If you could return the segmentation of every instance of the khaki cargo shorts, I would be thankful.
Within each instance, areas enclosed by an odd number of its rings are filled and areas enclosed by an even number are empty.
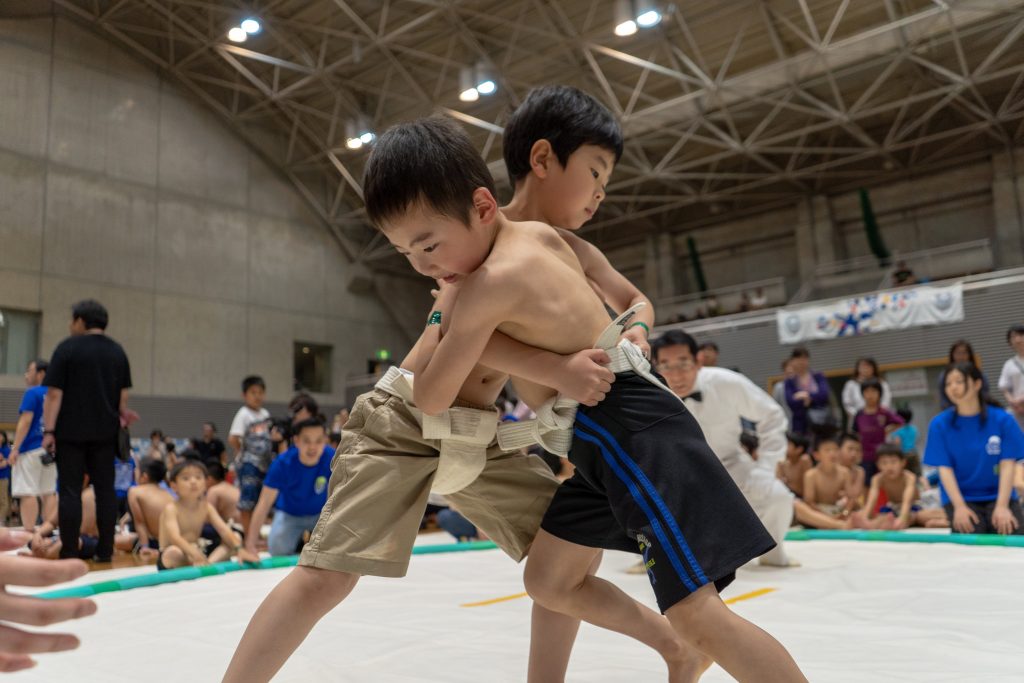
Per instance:
[[[400,577],[406,574],[412,549],[421,524],[438,459],[438,441],[424,439],[420,427],[403,400],[376,389],[357,398],[332,465],[328,497],[317,524],[299,559],[301,565],[365,575]],[[488,450],[486,467],[477,479],[463,490],[446,496],[450,504],[517,562],[524,558],[559,483],[543,460],[536,456],[504,452],[494,444]]]

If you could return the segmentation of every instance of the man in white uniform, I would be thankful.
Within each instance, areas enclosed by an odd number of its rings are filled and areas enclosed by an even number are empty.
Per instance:
[[[680,330],[670,330],[652,342],[652,357],[656,370],[662,375],[673,392],[680,396],[699,424],[708,443],[731,475],[766,528],[777,543],[777,547],[759,559],[761,564],[776,566],[797,566],[787,556],[783,541],[793,517],[794,496],[783,483],[775,477],[776,464],[785,457],[788,422],[780,405],[767,393],[741,374],[719,367],[702,367],[697,359],[698,349],[695,339]],[[739,442],[742,430],[741,419],[755,424],[759,444],[755,458],[747,454]]]

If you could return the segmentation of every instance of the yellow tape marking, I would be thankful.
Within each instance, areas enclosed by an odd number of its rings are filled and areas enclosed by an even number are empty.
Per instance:
[[[524,592],[511,595],[483,601],[461,604],[460,607],[478,607],[491,605],[527,597],[529,593]],[[753,599],[776,591],[778,589],[772,588],[763,588],[725,600],[725,604],[733,604],[741,601]]]
[[[772,588],[763,588],[725,600],[725,605],[733,604],[738,602],[755,598],[765,595],[772,592],[774,592],[778,589]]]
[[[461,607],[476,607],[485,606],[527,597],[528,593],[524,592],[520,593],[478,602],[466,603],[459,606]]]

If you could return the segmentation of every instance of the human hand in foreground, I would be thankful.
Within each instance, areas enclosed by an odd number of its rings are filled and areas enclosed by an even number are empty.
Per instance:
[[[62,599],[52,600],[8,593],[6,587],[10,585],[40,587],[66,582],[85,575],[88,570],[86,563],[76,559],[48,560],[12,555],[0,555],[0,620],[34,626],[44,626],[93,615],[96,611],[96,603],[87,599]],[[79,639],[71,634],[61,633],[31,633],[0,623],[0,672],[11,672],[32,668],[36,663],[31,654],[71,650],[79,647]],[[31,538],[26,532],[13,532],[0,528],[0,550],[14,550],[25,544]]]

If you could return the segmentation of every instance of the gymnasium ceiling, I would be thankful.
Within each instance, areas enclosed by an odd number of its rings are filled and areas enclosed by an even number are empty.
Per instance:
[[[683,0],[660,4],[662,23],[625,38],[613,34],[613,1],[604,0],[52,0],[58,12],[97,31],[159,68],[201,99],[296,185],[353,259],[373,268],[394,268],[394,251],[365,223],[359,183],[368,148],[353,151],[346,146],[346,122],[361,120],[377,134],[393,123],[439,111],[461,120],[501,179],[501,129],[509,112],[535,84],[568,82],[595,94],[619,116],[627,136],[626,152],[613,177],[606,202],[582,234],[605,248],[630,243],[650,232],[682,230],[794,202],[811,194],[837,192],[967,161],[1020,142],[1024,133],[1024,0]],[[482,63],[498,87],[495,93],[468,104],[459,100],[459,69]],[[263,30],[239,45],[226,39],[227,31],[249,15],[262,21]]]

